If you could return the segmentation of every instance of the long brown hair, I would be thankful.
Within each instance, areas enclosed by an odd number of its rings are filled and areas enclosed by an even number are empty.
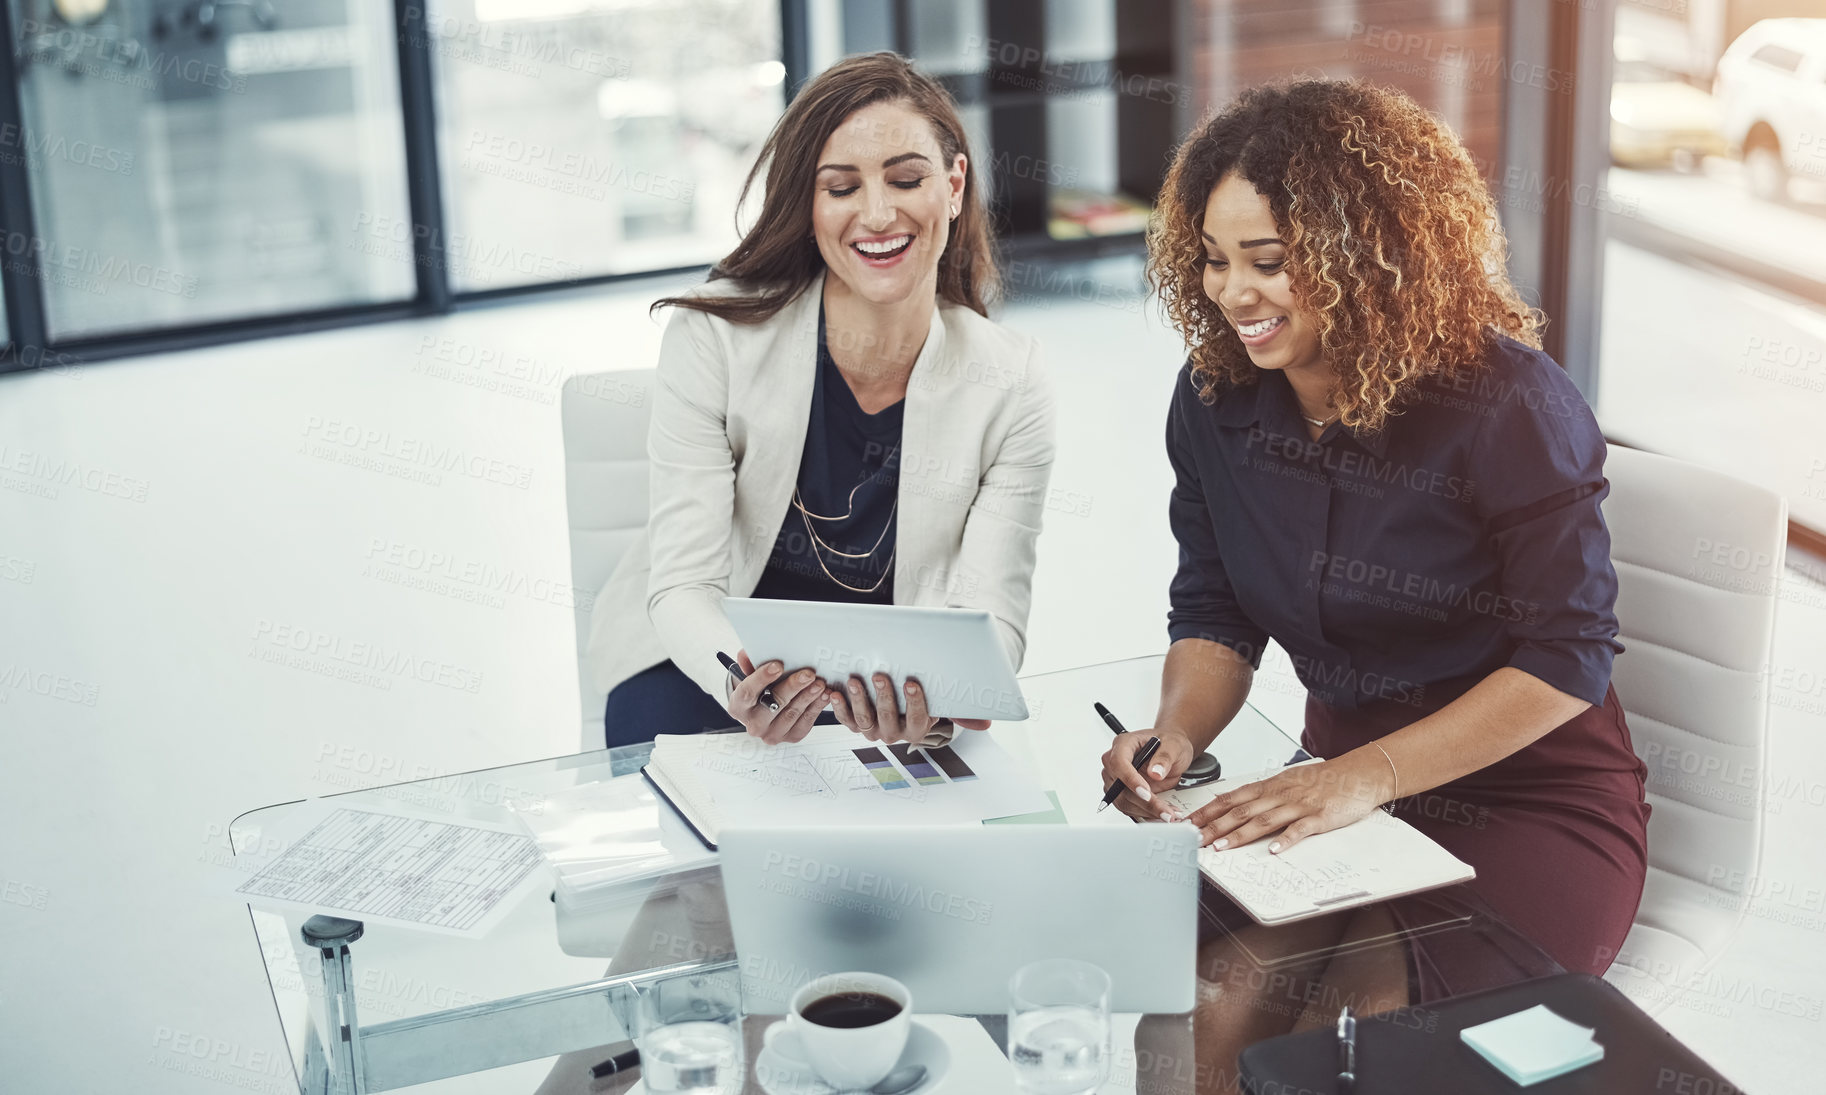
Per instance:
[[[1228,108],[1207,118],[1179,147],[1161,192],[1149,241],[1148,276],[1188,344],[1201,398],[1210,403],[1219,388],[1253,384],[1261,375],[1220,310],[1204,293],[1201,230],[1205,205],[1214,186],[1236,172],[1265,197],[1287,248],[1287,267],[1295,296],[1315,313],[1322,352],[1336,380],[1335,405],[1346,428],[1378,432],[1420,379],[1477,368],[1491,339],[1500,333],[1538,350],[1542,317],[1521,298],[1505,271],[1506,242],[1490,192],[1461,142],[1447,127],[1403,93],[1354,81],[1311,80],[1246,90]]]
[[[985,298],[994,294],[999,281],[985,209],[977,198],[976,167],[953,99],[937,82],[915,70],[908,59],[886,51],[848,57],[804,85],[771,131],[743,185],[738,207],[745,202],[765,166],[764,201],[754,224],[733,251],[712,267],[708,280],[733,279],[747,290],[739,295],[665,297],[651,307],[674,305],[701,310],[731,322],[752,324],[768,320],[809,286],[826,265],[812,236],[811,207],[818,157],[831,134],[855,111],[879,102],[905,102],[930,123],[948,167],[961,152],[968,162],[960,210],[938,264],[937,291],[939,297],[987,316]]]

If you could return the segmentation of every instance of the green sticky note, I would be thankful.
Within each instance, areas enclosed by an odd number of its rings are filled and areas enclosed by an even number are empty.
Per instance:
[[[1049,790],[1045,792],[1052,805],[1052,809],[1043,811],[997,818],[985,819],[982,823],[986,825],[995,824],[1066,824],[1067,820],[1055,792]]]
[[[1465,1029],[1459,1032],[1462,1040],[1515,1083],[1529,1086],[1587,1066],[1604,1058],[1604,1047],[1594,1039],[1595,1030],[1569,1021],[1542,1004]]]

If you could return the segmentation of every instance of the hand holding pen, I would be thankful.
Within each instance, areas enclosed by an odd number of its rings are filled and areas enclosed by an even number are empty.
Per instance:
[[[1099,716],[1117,736],[1111,749],[1102,758],[1104,784],[1115,787],[1114,795],[1106,795],[1106,802],[1112,801],[1122,812],[1144,820],[1179,821],[1174,812],[1154,800],[1155,793],[1176,786],[1180,775],[1197,755],[1197,751],[1183,734],[1169,729],[1156,728],[1153,733],[1128,732],[1110,711],[1100,703],[1094,705]],[[1158,741],[1150,751],[1149,743]]]
[[[819,714],[828,704],[826,685],[811,668],[803,668],[787,675],[780,660],[768,661],[758,668],[752,665],[744,651],[739,651],[740,662],[719,651],[718,659],[736,683],[730,694],[726,707],[730,715],[752,735],[770,744],[800,741],[807,735]]]

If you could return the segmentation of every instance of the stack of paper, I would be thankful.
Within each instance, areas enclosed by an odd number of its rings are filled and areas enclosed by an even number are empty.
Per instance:
[[[1594,1030],[1568,1021],[1542,1004],[1462,1031],[1461,1039],[1517,1084],[1527,1086],[1562,1075],[1600,1060],[1604,1057],[1604,1048],[1593,1039]]]
[[[691,868],[710,865],[714,858],[668,810],[663,810],[648,785],[642,780],[621,778],[584,784],[547,796],[534,807],[515,811],[553,871],[560,906],[572,911],[585,911],[599,904],[616,905],[645,898],[649,891],[642,885]]]

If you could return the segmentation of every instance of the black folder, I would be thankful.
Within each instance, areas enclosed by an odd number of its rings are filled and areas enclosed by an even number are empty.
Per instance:
[[[1586,974],[1559,974],[1425,1005],[1407,1007],[1357,1020],[1356,1095],[1419,1095],[1424,1092],[1464,1095],[1622,1095],[1626,1093],[1704,1092],[1708,1095],[1743,1095],[1740,1090],[1602,978]],[[1606,1052],[1602,1061],[1522,1089],[1461,1040],[1459,1031],[1539,1004],[1573,1022],[1592,1029]],[[1326,1028],[1269,1039],[1245,1049],[1239,1062],[1243,1090],[1251,1095],[1279,1095],[1296,1092],[1329,1095],[1337,1091],[1336,1031]]]

